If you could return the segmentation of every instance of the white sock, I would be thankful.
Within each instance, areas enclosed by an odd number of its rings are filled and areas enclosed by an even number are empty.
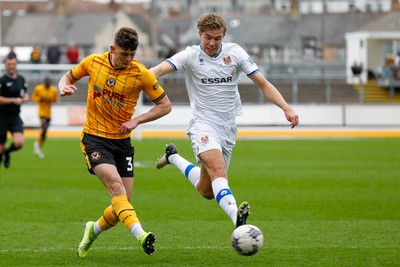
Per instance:
[[[94,230],[93,228],[94,232],[94,233],[96,236],[102,232],[102,230],[99,225],[99,221],[96,221],[94,225]]]
[[[191,183],[195,188],[197,188],[197,184],[200,178],[200,167],[197,166],[188,161],[184,158],[178,154],[173,154],[168,157],[168,161],[173,165],[177,167],[185,176]]]
[[[221,177],[216,179],[212,182],[212,187],[215,198],[217,202],[220,206],[231,219],[234,225],[236,225],[237,216],[237,212],[238,208],[237,209],[236,201],[228,185],[228,180],[225,178]]]
[[[140,223],[134,223],[130,228],[130,232],[135,236],[138,241],[139,239],[141,234],[145,232],[142,227]]]

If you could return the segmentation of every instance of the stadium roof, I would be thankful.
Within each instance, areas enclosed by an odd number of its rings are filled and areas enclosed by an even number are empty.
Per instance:
[[[70,40],[75,40],[82,46],[92,46],[94,42],[94,37],[96,33],[100,31],[109,23],[111,23],[113,16],[110,14],[91,14],[64,16],[59,16],[47,14],[34,14],[15,18],[10,25],[3,38],[3,45],[10,46],[31,46],[36,42],[43,45],[47,45],[52,37],[57,37],[59,44],[69,44]]]
[[[400,31],[400,12],[392,12],[385,15],[386,16],[381,16],[375,20],[372,20],[364,26],[359,29],[361,31]]]

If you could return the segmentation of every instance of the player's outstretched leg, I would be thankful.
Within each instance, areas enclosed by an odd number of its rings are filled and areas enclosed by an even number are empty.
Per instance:
[[[38,141],[35,141],[34,144],[34,152],[39,158],[43,158],[45,157],[41,150],[40,145]]]
[[[156,251],[154,244],[156,242],[156,238],[154,234],[151,232],[145,233],[147,232],[143,233],[142,233],[139,239],[139,241],[141,245],[144,250],[148,255],[152,255],[152,253]]]
[[[250,214],[250,206],[248,202],[242,202],[239,207],[237,213],[237,215],[236,228],[242,225],[248,224],[247,223],[247,218]]]
[[[80,243],[79,244],[77,252],[78,253],[78,257],[83,258],[84,256],[85,258],[88,253],[90,247],[97,237],[94,232],[94,226],[95,222],[93,221],[89,221],[85,223],[84,228],[84,234],[82,239]]]
[[[171,163],[168,160],[168,158],[169,156],[177,153],[177,150],[175,145],[171,143],[172,144],[167,145],[165,149],[165,153],[157,160],[156,164],[156,168],[159,169],[160,169],[169,164]]]

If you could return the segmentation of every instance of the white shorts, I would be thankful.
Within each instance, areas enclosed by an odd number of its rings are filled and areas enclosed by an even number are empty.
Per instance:
[[[217,125],[197,118],[193,118],[189,123],[188,128],[186,132],[191,141],[192,147],[198,163],[201,162],[198,156],[201,153],[213,149],[217,149],[221,151],[223,155],[226,165],[226,170],[228,170],[232,152],[234,147],[236,143],[236,135],[237,131],[236,126],[223,126]]]

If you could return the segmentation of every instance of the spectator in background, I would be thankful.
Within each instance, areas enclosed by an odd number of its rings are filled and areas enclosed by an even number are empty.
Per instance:
[[[66,54],[68,60],[70,64],[76,64],[78,63],[79,55],[79,50],[78,46],[77,46],[75,41],[72,41],[67,49]]]
[[[381,82],[384,86],[389,86],[391,82],[391,81],[394,77],[395,61],[395,56],[392,54],[388,54],[385,58],[384,66],[378,69],[378,76]]]
[[[168,52],[165,54],[164,58],[167,59],[171,58],[174,55],[178,52],[176,47],[173,43],[173,45],[169,46]],[[173,82],[174,82],[175,76],[173,75],[171,76],[170,76],[164,81]]]
[[[398,51],[396,56],[395,59],[395,66],[400,67],[400,51]]]
[[[363,70],[362,64],[360,64],[356,61],[354,61],[352,67],[351,65],[351,69],[353,76],[353,83],[356,78],[357,78],[359,82],[361,82],[360,78],[362,77],[360,76]]]
[[[44,158],[44,155],[41,150],[44,145],[46,139],[48,127],[49,127],[51,119],[51,107],[54,102],[59,102],[59,98],[58,91],[55,85],[52,84],[50,78],[46,77],[43,83],[36,86],[32,95],[32,100],[38,103],[38,114],[40,122],[40,133],[38,139],[34,144],[34,153],[40,158]]]
[[[165,59],[167,59],[171,57],[177,53],[177,49],[175,45],[171,45],[169,48],[169,49],[166,55],[165,54]]]
[[[35,43],[33,47],[33,51],[32,51],[30,59],[31,59],[31,63],[36,64],[42,63],[41,62],[41,48],[39,44],[37,43]]]
[[[164,56],[165,54],[163,49],[160,49],[158,52],[158,58],[160,59],[164,58]]]
[[[8,52],[7,58],[17,58],[17,55],[16,54],[13,46],[11,46],[10,49],[9,54]]]
[[[394,76],[396,80],[400,80],[400,51],[398,51],[395,57],[395,60],[394,65],[395,63],[394,70]]]
[[[48,63],[53,64],[58,64],[60,60],[61,55],[61,51],[58,44],[58,40],[55,38],[51,38],[49,48],[48,46],[47,55],[47,59]]]

